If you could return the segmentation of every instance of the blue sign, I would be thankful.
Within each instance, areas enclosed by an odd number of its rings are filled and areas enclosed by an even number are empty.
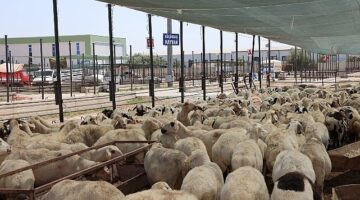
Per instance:
[[[179,34],[174,34],[164,33],[163,36],[163,45],[179,45]]]

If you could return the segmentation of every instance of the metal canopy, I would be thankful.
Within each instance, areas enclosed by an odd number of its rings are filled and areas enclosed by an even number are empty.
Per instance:
[[[269,39],[284,43],[301,47],[309,51],[327,54],[344,53],[360,53],[360,0],[180,0],[99,0],[101,1],[126,7],[164,17],[212,27],[226,31],[244,33],[254,35],[260,35]]]

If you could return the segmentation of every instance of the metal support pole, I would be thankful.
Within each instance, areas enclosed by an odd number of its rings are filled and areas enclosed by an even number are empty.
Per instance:
[[[95,43],[92,43],[93,53],[93,72],[94,78],[93,77],[94,84],[93,82],[94,86],[94,96],[96,93],[96,63],[95,48]]]
[[[220,31],[220,76],[219,80],[221,91],[222,94],[223,92],[223,34],[221,29]]]
[[[129,66],[130,70],[128,70],[132,73],[130,73],[131,77],[130,76],[131,91],[133,90],[133,75],[134,77],[133,69],[132,54],[132,45],[130,45],[130,59]]]
[[[5,55],[6,59],[5,57],[6,63],[6,79],[7,95],[7,102],[11,101],[10,100],[9,95],[9,70],[8,66],[9,68],[8,64],[9,60],[8,49],[7,39],[7,35],[5,35],[5,53],[6,57]]]
[[[110,59],[111,84],[110,86],[111,88],[110,93],[113,93],[109,95],[111,96],[112,106],[113,110],[117,109],[116,108],[115,92],[116,90],[114,72],[114,61],[113,42],[113,31],[112,12],[112,5],[110,4],[108,4],[108,14],[109,32],[109,41]]]
[[[252,88],[253,84],[253,80],[254,64],[254,55],[255,39],[255,35],[253,35],[252,47],[251,62],[251,68],[249,76],[249,81],[250,89]]]
[[[154,74],[153,57],[153,44],[152,29],[152,25],[151,14],[148,14],[149,29],[149,33],[150,45],[150,58],[151,76],[150,85],[149,90],[150,88],[150,94],[152,98],[152,107],[155,107],[155,99],[154,82]]]
[[[84,53],[82,53],[82,63],[81,61],[82,67],[82,84],[85,84],[85,60],[84,56],[85,58]]]
[[[180,45],[181,57],[181,61],[180,66],[181,64],[180,79],[180,85],[181,99],[181,103],[184,103],[184,88],[185,90],[184,85],[185,85],[184,82],[184,58],[183,41],[183,23],[184,22],[180,21]]]
[[[206,71],[205,64],[206,66],[205,55],[205,26],[202,26],[202,47],[203,45],[202,49],[203,53],[202,51],[202,65],[203,63],[202,69],[203,67],[202,71],[203,73],[202,80],[203,97],[204,102],[206,99]]]
[[[56,54],[56,58],[57,76],[57,93],[59,108],[59,118],[60,122],[64,122],[63,110],[63,106],[62,104],[63,102],[62,98],[61,83],[61,78],[60,59],[59,38],[58,29],[58,21],[57,4],[57,0],[53,0],[53,6],[54,24],[55,40]]]
[[[211,58],[211,53],[209,53],[209,76],[208,74],[209,79],[209,83],[211,83],[211,82],[212,74],[211,76],[212,72],[212,69],[211,71],[212,67]]]
[[[238,94],[239,90],[239,84],[238,86],[239,76],[239,67],[238,52],[238,33],[235,33],[235,44],[236,48],[234,49],[236,49],[235,54],[236,52],[235,61],[236,69],[235,78],[235,82],[234,84],[236,93]]]
[[[70,64],[69,62],[70,68],[70,94],[71,98],[73,94],[73,89],[72,80],[73,76],[72,78],[72,57],[71,53],[72,55],[71,48],[71,43],[69,40],[69,60]]]
[[[259,48],[258,56],[259,54],[258,61],[258,73],[259,85],[260,89],[262,88],[262,84],[261,71],[261,49],[260,44],[261,46],[260,37],[259,35],[258,38],[258,50]]]
[[[297,48],[295,45],[295,52],[294,50],[295,56],[294,66],[295,64],[294,68],[295,66],[294,73],[295,82],[297,85],[297,65],[298,61],[297,56]]]
[[[42,75],[41,79],[42,81],[41,86],[42,100],[44,100],[44,65],[45,63],[43,61],[43,52],[42,43],[42,39],[40,39],[40,50],[41,66],[41,77]]]
[[[167,45],[167,60],[168,64],[167,69],[167,76],[166,80],[169,88],[173,86],[173,80],[174,82],[173,75],[173,49],[172,45]],[[172,33],[172,20],[168,18],[167,21],[167,33]]]
[[[271,65],[270,67],[271,63],[271,50],[270,43],[271,45],[270,41],[271,42],[269,38],[268,40],[268,67],[267,82],[267,86],[270,87],[270,81],[271,69]]]
[[[195,75],[194,71],[195,73],[195,64],[194,55],[194,51],[192,51],[192,79],[193,81],[192,82],[194,87],[195,78],[194,75]]]

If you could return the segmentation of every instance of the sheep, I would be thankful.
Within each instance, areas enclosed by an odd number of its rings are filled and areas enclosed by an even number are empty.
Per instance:
[[[116,129],[118,130],[114,130],[110,131],[96,141],[93,145],[94,146],[104,144],[115,141],[130,141],[147,141],[145,137],[140,133],[136,130],[128,129],[130,130],[124,129]],[[116,147],[123,153],[125,154],[147,145],[148,144],[142,143],[115,143]],[[145,152],[141,152],[134,156],[134,162],[139,163],[143,163]],[[129,160],[127,161],[131,161],[133,160]]]
[[[160,181],[155,183],[154,183],[151,188],[152,189],[160,189],[165,190],[172,191],[172,189],[166,182]]]
[[[68,180],[64,180],[57,183],[42,197],[42,200],[75,200],[86,199],[107,200],[109,199],[114,200],[121,200],[125,197],[123,193],[114,186],[104,181],[80,181]]]
[[[192,103],[186,102],[185,102],[182,107],[182,110],[178,113],[177,118],[178,122],[179,121],[186,126],[190,126],[191,124],[188,114],[190,113],[190,111],[194,110],[201,109],[201,108]]]
[[[9,144],[2,139],[0,137],[0,165],[4,160],[11,152],[11,148]]]
[[[151,190],[147,190],[131,194],[126,196],[123,200],[145,200],[143,199],[150,200],[194,200],[198,200],[195,196],[186,192],[182,191],[171,191],[159,189],[149,189]]]
[[[57,161],[40,167],[33,170],[35,178],[35,186],[43,185],[52,181],[66,176],[72,174],[76,172],[90,167],[98,163],[84,159],[77,155],[74,155],[63,160]],[[72,152],[68,150],[54,151],[50,151],[46,149],[35,149],[31,150],[27,149],[28,150],[21,150],[11,153],[5,160],[13,160],[17,159],[24,160],[32,164],[38,163],[44,161],[64,155],[71,153]],[[102,177],[107,176],[111,173],[106,166],[105,168],[97,173],[97,177]]]
[[[311,138],[301,147],[300,151],[310,159],[314,168],[315,173],[316,177],[315,184],[315,190],[318,194],[322,194],[325,177],[325,176],[330,174],[332,166],[330,158],[322,142],[322,141],[317,138]]]
[[[340,112],[346,113],[345,114],[347,121],[348,129],[347,127],[347,132],[346,136],[348,137],[350,143],[358,140],[360,137],[360,116],[357,110],[350,106],[345,106],[340,109]]]
[[[196,166],[190,170],[184,178],[181,186],[181,190],[188,192],[195,195],[199,200],[214,200],[219,199],[220,193],[224,183],[223,175],[221,170],[217,164],[211,162],[206,152],[203,152],[199,150],[195,150],[191,156],[190,162]]]
[[[294,150],[298,149],[298,144],[290,137],[289,136],[284,130],[280,130],[278,129],[271,133],[267,136],[265,142],[267,146],[265,153],[265,156],[266,166],[269,171],[272,171],[276,159],[280,152],[284,150]]]
[[[25,171],[24,171],[8,176],[4,177],[0,179],[0,188],[16,189],[20,189],[29,190],[34,189],[35,178],[32,170],[30,169]],[[17,160],[13,159],[15,160],[5,160],[0,166],[0,174],[4,174],[8,172],[16,170],[21,168],[30,166],[30,163],[26,161],[22,160]]]
[[[149,151],[146,153],[144,161],[144,166],[150,185],[159,181],[163,181],[167,183],[170,187],[175,189],[179,189],[181,185],[183,179],[189,170],[189,164],[187,161],[188,157],[182,152],[177,150],[163,148],[161,144],[153,144]]]
[[[88,151],[81,154],[78,154],[83,158],[92,161],[99,162],[103,162],[119,156],[123,155],[123,154],[117,147],[113,145],[109,145],[101,148]]]
[[[230,173],[227,177],[224,185],[221,192],[220,200],[236,200],[240,199],[253,200],[269,200],[269,195],[268,190],[263,175],[257,170],[251,167],[245,166],[238,169]]]
[[[80,142],[85,144],[88,146],[92,146],[99,138],[103,136],[108,132],[114,129],[114,127],[113,126],[109,126],[87,125],[83,125],[70,131],[61,141],[61,142],[69,144],[78,143]]]
[[[325,125],[327,128],[329,133],[330,141],[330,147],[340,147],[345,142],[344,135],[346,135],[347,129],[348,127],[347,123],[347,119],[344,112],[330,112],[326,114],[325,119]]]
[[[293,172],[298,172],[302,174],[306,177],[311,181],[311,184],[314,184],[316,178],[312,163],[310,159],[305,155],[298,151],[294,150],[284,150],[277,156],[274,165],[272,173],[272,177],[273,181],[274,182],[278,181],[278,179],[288,173]]]
[[[181,151],[187,155],[188,156],[190,156],[192,152],[198,149],[206,153],[207,153],[207,150],[203,142],[199,139],[195,137],[188,137],[181,139],[177,140],[175,144],[174,145],[174,149]]]
[[[307,140],[312,138],[313,137],[317,138],[318,140],[322,142],[326,149],[328,148],[330,137],[329,138],[329,133],[327,128],[323,123],[317,122],[316,123],[310,124],[309,124],[305,130],[304,134]]]
[[[144,132],[144,135],[147,140],[148,140],[151,138],[152,132],[153,134],[156,130],[161,129],[162,125],[159,121],[153,118],[149,118],[144,121],[142,126],[141,127]]]
[[[217,141],[215,143],[212,148],[212,158],[215,163],[218,164],[222,171],[224,172],[228,169],[231,164],[231,157],[233,153],[234,149],[234,148],[238,143],[243,141],[249,139],[249,136],[245,133],[247,133],[246,130],[242,129],[237,129],[234,131],[230,131],[221,135]]]
[[[20,148],[26,145],[26,141],[31,137],[28,133],[20,129],[20,125],[19,123],[20,121],[15,119],[11,119],[8,123],[10,128],[10,133],[8,137],[6,142],[10,145],[14,147],[20,147]]]
[[[289,172],[281,177],[274,183],[274,187],[271,196],[271,200],[290,200],[288,199],[295,200],[321,200],[321,198],[313,192],[313,187],[311,182],[307,177],[302,174],[298,172]]]
[[[231,160],[231,167],[232,171],[233,171],[241,167],[248,166],[250,166],[260,171],[262,171],[263,167],[263,156],[261,151],[257,143],[253,140],[247,140],[239,143],[235,146],[233,152]]]

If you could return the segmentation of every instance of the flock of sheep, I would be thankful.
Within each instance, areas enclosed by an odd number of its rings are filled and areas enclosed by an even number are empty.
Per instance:
[[[159,200],[163,199],[235,200],[239,199],[254,200],[302,200],[323,199],[324,177],[331,172],[331,163],[327,150],[331,148],[336,148],[355,141],[360,137],[360,101],[359,86],[344,85],[338,92],[329,88],[303,87],[290,88],[286,87],[256,91],[245,90],[237,94],[221,94],[215,98],[205,101],[201,100],[151,108],[139,104],[132,110],[105,110],[95,116],[87,116],[78,121],[74,120],[61,124],[53,124],[40,117],[35,117],[25,120],[12,119],[2,125],[0,134],[4,140],[0,140],[0,175],[14,170],[57,157],[114,141],[157,141],[149,149],[138,154],[128,162],[144,164],[148,182],[152,185],[151,189],[131,194],[126,196],[108,182],[111,177],[121,174],[121,171],[113,171],[106,167],[84,180],[65,180],[54,185],[50,191],[40,198],[44,200],[81,199],[122,199],[131,200],[150,199]],[[117,143],[93,150],[42,166],[5,177],[0,177],[0,188],[19,189],[31,189],[148,145],[144,143]],[[273,181],[265,181],[266,176],[271,176]],[[26,198],[20,195],[15,198]]]

